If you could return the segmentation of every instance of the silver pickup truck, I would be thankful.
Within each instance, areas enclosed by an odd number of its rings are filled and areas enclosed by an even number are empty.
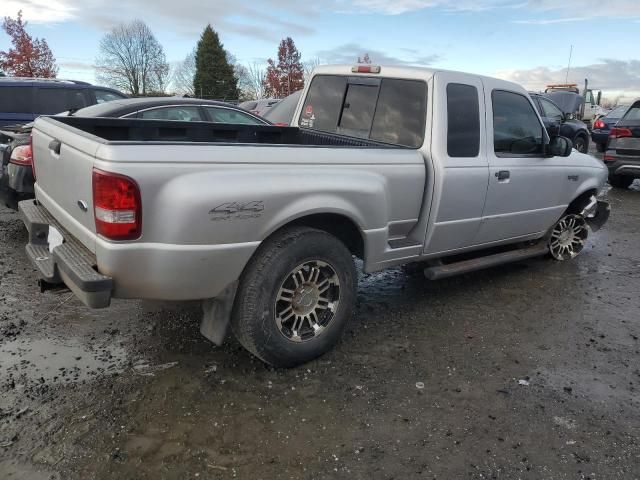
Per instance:
[[[203,301],[202,333],[217,343],[223,340],[228,325],[246,348],[262,360],[276,366],[293,366],[323,354],[337,342],[354,308],[357,280],[354,257],[360,258],[366,273],[411,262],[423,262],[426,278],[435,279],[549,253],[556,260],[570,260],[582,250],[589,230],[596,230],[608,219],[608,205],[597,197],[606,180],[607,170],[599,160],[572,150],[570,141],[562,137],[549,138],[527,92],[521,86],[497,79],[440,70],[364,65],[317,67],[297,106],[293,127],[242,125],[126,119],[58,117],[38,118],[33,133],[36,200],[23,201],[19,206],[30,237],[26,250],[45,285],[63,282],[91,308],[108,307],[111,297]]]

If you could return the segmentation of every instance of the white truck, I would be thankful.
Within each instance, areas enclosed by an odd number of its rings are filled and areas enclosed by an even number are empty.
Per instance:
[[[202,333],[213,341],[222,342],[228,324],[243,345],[262,360],[276,366],[293,366],[323,354],[337,342],[354,308],[357,280],[353,256],[361,258],[365,272],[421,261],[430,280],[550,253],[557,260],[573,259],[582,249],[590,229],[596,230],[608,219],[608,204],[597,198],[608,172],[600,160],[571,150],[571,142],[564,137],[549,138],[528,94],[521,86],[497,79],[441,70],[358,65],[317,67],[301,97],[292,127],[241,125],[126,119],[55,117],[37,119],[33,133],[36,200],[23,201],[19,207],[30,236],[26,251],[46,285],[64,282],[87,306],[108,307],[111,297],[171,300],[203,300]]]

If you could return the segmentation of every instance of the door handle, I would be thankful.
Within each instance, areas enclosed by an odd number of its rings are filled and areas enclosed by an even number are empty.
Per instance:
[[[509,179],[510,177],[510,171],[505,170],[502,170],[497,172],[495,174],[496,178],[497,176],[498,181],[505,181]]]
[[[59,140],[55,139],[51,141],[48,146],[50,150],[52,150],[55,154],[59,155],[60,153],[61,147],[61,143]]]

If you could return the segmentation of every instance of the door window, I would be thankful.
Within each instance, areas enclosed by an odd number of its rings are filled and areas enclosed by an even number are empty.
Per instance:
[[[521,155],[541,155],[543,151],[543,128],[529,100],[523,95],[507,91],[495,90],[492,95],[494,133],[494,152],[500,156]]]
[[[480,125],[478,92],[476,87],[469,85],[451,83],[447,85],[447,113],[448,119],[447,142],[448,157],[475,157],[479,155],[480,133]]]
[[[203,121],[198,106],[169,106],[167,107],[156,108],[139,112],[138,117],[144,119],[164,120],[183,121]]]
[[[212,122],[220,123],[241,124],[245,124],[254,125],[263,124],[265,123],[252,116],[238,111],[226,108],[208,107],[204,107]]]
[[[551,102],[543,98],[539,98],[540,103],[542,107],[543,112],[543,116],[552,119],[560,121],[562,120],[564,116],[561,110],[555,105]]]

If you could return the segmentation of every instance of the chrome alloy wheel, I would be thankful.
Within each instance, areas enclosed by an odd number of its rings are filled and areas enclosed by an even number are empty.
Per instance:
[[[304,263],[293,269],[285,278],[278,291],[275,303],[275,318],[278,329],[288,340],[299,343],[316,338],[324,332],[334,317],[337,310],[340,298],[340,283],[337,274],[332,266],[324,261],[312,260]]]
[[[564,260],[573,258],[579,254],[584,247],[588,232],[586,221],[581,215],[572,214],[567,215],[560,219],[553,229],[549,241],[549,247],[551,255],[557,260]]]

